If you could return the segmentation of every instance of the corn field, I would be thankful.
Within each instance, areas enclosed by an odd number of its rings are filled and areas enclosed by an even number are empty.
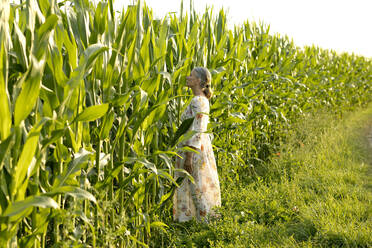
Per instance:
[[[371,101],[372,85],[372,60],[352,54],[342,54],[314,47],[299,48],[287,37],[269,34],[269,26],[248,22],[228,30],[226,14],[222,9],[215,15],[210,8],[198,15],[192,7],[184,15],[183,5],[179,15],[170,13],[163,19],[154,19],[152,10],[143,3],[127,6],[119,12],[115,11],[112,0],[104,1],[94,4],[86,0],[30,0],[11,3],[7,0],[0,0],[0,207],[0,247],[48,247],[52,246],[107,247],[153,247],[153,239],[166,232],[166,222],[171,219],[171,198],[180,181],[174,179],[174,162],[180,148],[176,145],[190,136],[187,123],[180,123],[180,115],[191,98],[191,93],[185,89],[185,78],[194,66],[205,66],[211,71],[214,96],[211,100],[210,130],[215,136],[213,143],[220,173],[235,177],[265,176],[266,169],[265,163],[290,133],[291,124],[299,117],[319,109],[326,109],[340,115],[345,111],[364,105]]]

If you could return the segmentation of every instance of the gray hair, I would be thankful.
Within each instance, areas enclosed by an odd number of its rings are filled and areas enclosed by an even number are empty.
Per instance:
[[[212,95],[211,84],[211,75],[208,69],[204,67],[196,67],[193,69],[196,73],[197,77],[201,80],[200,85],[203,91],[203,92],[208,99],[210,99]]]

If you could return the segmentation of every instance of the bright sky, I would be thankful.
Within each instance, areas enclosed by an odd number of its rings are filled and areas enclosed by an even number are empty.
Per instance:
[[[283,36],[288,34],[288,37],[293,38],[294,43],[299,46],[308,45],[315,45],[323,48],[336,50],[338,52],[348,52],[372,58],[372,0],[194,0],[195,9],[199,12],[204,12],[206,5],[213,6],[215,15],[222,6],[228,11],[228,21],[231,26],[242,23],[246,20],[255,21],[257,22],[262,21],[270,26],[271,33],[278,33]],[[145,0],[146,4],[154,9],[154,15],[159,18],[163,18],[168,12],[179,12],[181,0]],[[129,4],[136,0],[125,1],[115,0],[117,5]],[[184,0],[184,9],[189,10],[189,0]]]

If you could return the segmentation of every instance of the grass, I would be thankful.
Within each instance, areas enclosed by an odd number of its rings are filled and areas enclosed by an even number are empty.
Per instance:
[[[225,170],[221,170],[220,177],[222,188],[223,206],[220,210],[222,216],[220,220],[213,220],[208,224],[199,224],[195,222],[180,224],[170,222],[171,229],[161,245],[173,247],[372,247],[372,222],[371,149],[366,138],[371,130],[372,118],[372,106],[366,109],[360,109],[341,118],[325,113],[309,116],[299,121],[288,134],[288,143],[282,146],[282,150],[267,165],[267,177],[251,176],[239,181],[229,180]]]

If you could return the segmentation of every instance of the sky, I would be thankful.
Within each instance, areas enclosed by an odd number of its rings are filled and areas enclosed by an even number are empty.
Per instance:
[[[287,35],[297,46],[314,45],[326,49],[332,49],[339,53],[344,52],[353,53],[372,58],[372,0],[252,0],[194,0],[194,6],[197,11],[203,13],[206,6],[213,6],[214,13],[217,14],[219,9],[223,7],[227,12],[228,23],[232,28],[234,24],[238,25],[242,23],[246,20],[258,22],[262,22],[270,26],[270,34],[278,33],[282,36]],[[162,18],[169,12],[179,12],[181,0],[146,0],[145,3],[153,9],[155,17]],[[136,2],[136,0],[124,1],[117,0],[113,3],[119,8],[125,4]],[[189,9],[189,0],[184,0],[184,9]]]

